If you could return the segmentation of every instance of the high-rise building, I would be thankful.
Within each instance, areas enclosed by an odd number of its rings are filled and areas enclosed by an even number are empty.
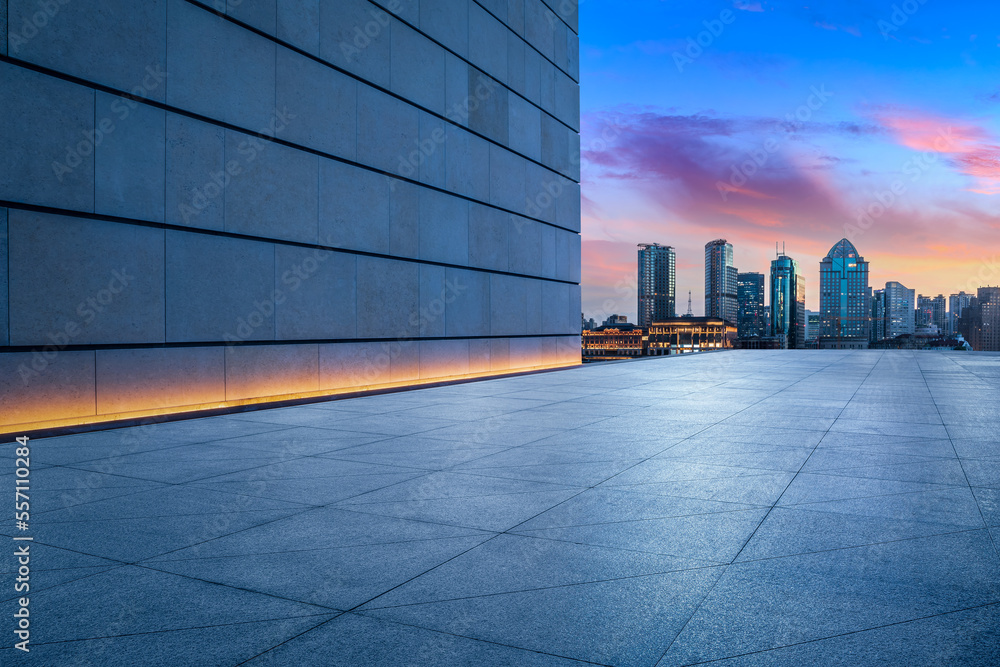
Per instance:
[[[854,347],[866,347],[870,336],[870,305],[868,264],[848,239],[843,238],[834,245],[820,264],[820,319],[819,346],[827,348]]]
[[[942,333],[946,332],[947,324],[947,301],[945,297],[939,294],[935,297],[920,295],[916,297],[915,322],[916,327],[936,326]]]
[[[652,322],[666,320],[676,316],[675,303],[676,279],[676,261],[674,248],[653,243],[651,244],[639,244],[638,257],[638,326],[647,330]]]
[[[950,295],[948,299],[948,313],[947,317],[948,325],[948,334],[958,333],[957,324],[964,308],[968,306],[973,295],[969,294],[964,291],[960,291],[959,293]]]
[[[874,290],[871,300],[871,306],[872,320],[870,336],[870,344],[886,338],[886,324],[887,320],[886,299],[886,289]]]
[[[765,296],[765,275],[759,272],[744,272],[737,275],[737,296],[738,306],[737,325],[739,338],[765,337],[766,333]]]
[[[958,321],[959,330],[975,351],[988,351],[995,352],[1000,351],[1000,287],[980,287],[977,291],[977,295],[971,299]]]
[[[788,349],[805,348],[805,278],[800,274],[797,261],[786,255],[782,254],[771,262],[770,283],[771,321],[772,335],[784,337]]]
[[[628,324],[628,320],[627,316],[623,315],[616,314],[612,314],[602,322],[601,326],[610,327],[620,325]]]
[[[0,3],[0,27],[29,26],[33,34],[7,50],[7,35],[0,36],[0,389],[0,433],[325,396],[364,389],[580,364],[580,257],[579,114],[576,3],[510,2],[428,2],[378,3],[365,0],[192,2],[171,0],[61,2]]]
[[[821,325],[821,317],[819,312],[813,311],[806,309],[804,337],[806,344],[810,347],[817,343],[819,336]]]
[[[899,282],[891,281],[885,284],[885,338],[892,338],[905,334],[913,334],[915,330],[915,290],[907,288]]]
[[[929,297],[922,295],[916,295],[914,315],[915,327],[918,328],[928,325],[933,317],[933,308],[930,303]]]
[[[736,325],[738,317],[738,297],[737,293],[738,271],[733,265],[733,246],[724,239],[717,239],[705,245],[705,316],[721,318]]]
[[[941,333],[947,333],[947,298],[940,294],[931,299],[932,313],[932,323],[937,326]]]

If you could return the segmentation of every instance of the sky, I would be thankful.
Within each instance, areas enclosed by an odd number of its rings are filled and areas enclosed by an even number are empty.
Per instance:
[[[836,242],[847,236],[869,264],[873,289],[895,279],[922,294],[948,294],[1000,282],[1000,4],[993,1],[897,0],[831,0],[800,2],[764,0],[580,0],[583,312],[599,322],[612,312],[636,318],[636,244],[653,242],[673,246],[677,254],[677,312],[685,313],[690,289],[694,315],[704,314],[704,244],[720,237],[734,244],[734,263],[740,271],[768,272],[778,241],[798,264],[806,281],[807,309],[818,310],[819,262]]]

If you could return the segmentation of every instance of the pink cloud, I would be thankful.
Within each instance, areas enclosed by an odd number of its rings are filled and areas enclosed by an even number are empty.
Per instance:
[[[1000,216],[984,211],[957,191],[954,201],[930,200],[921,189],[910,189],[869,226],[859,227],[856,215],[872,202],[881,181],[858,177],[856,163],[829,154],[839,142],[886,140],[917,150],[930,150],[976,180],[976,189],[988,193],[1000,166],[1000,152],[989,132],[974,123],[884,108],[868,122],[820,122],[791,126],[767,118],[729,118],[706,114],[683,115],[670,111],[630,108],[611,114],[589,114],[584,117],[584,145],[603,145],[586,137],[605,137],[606,148],[584,151],[583,174],[585,195],[583,245],[584,310],[591,316],[602,310],[635,316],[635,297],[628,285],[635,273],[635,243],[659,241],[677,249],[677,309],[684,312],[688,289],[693,291],[695,312],[701,312],[703,300],[703,246],[709,239],[723,237],[735,244],[736,264],[742,271],[768,271],[776,240],[787,242],[788,253],[798,260],[807,279],[807,307],[817,308],[816,273],[821,258],[835,241],[847,235],[872,264],[872,286],[896,279],[924,293],[948,293],[967,287],[969,266],[979,266],[984,247],[1000,247]],[[730,181],[734,166],[739,168],[771,137],[776,148],[750,178],[736,186]],[[976,238],[978,243],[948,242],[946,251],[939,232],[952,229],[956,239]],[[951,126],[950,139],[937,142],[939,129]],[[728,184],[725,199],[720,195],[718,183]],[[817,157],[816,142],[825,146]]]
[[[876,114],[875,118],[889,130],[900,144],[915,150],[947,155],[954,166],[961,172],[975,179],[977,184],[969,190],[982,194],[1000,194],[1000,141],[984,128],[968,121],[953,119],[911,111],[903,112],[893,110]]]
[[[824,174],[813,165],[799,164],[794,157],[793,129],[769,119],[728,119],[697,115],[688,116],[638,112],[616,119],[616,140],[604,150],[583,152],[587,174],[591,179],[633,182],[633,187],[672,212],[684,223],[708,226],[720,224],[745,228],[775,228],[843,219],[846,209]],[[825,125],[824,130],[854,135],[856,129]],[[774,150],[765,151],[766,142],[773,142]],[[599,127],[599,119],[592,117],[587,120]]]

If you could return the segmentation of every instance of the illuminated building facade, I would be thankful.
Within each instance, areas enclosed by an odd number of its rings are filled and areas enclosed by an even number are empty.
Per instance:
[[[946,333],[947,327],[947,300],[944,296],[939,294],[935,297],[920,295],[916,297],[915,325],[917,328],[930,326],[937,327],[940,333]]]
[[[960,291],[959,293],[950,295],[948,299],[948,312],[947,316],[948,328],[948,334],[958,333],[957,324],[961,316],[964,309],[969,305],[973,295],[969,294],[964,291]]]
[[[673,247],[654,244],[639,244],[638,257],[638,281],[637,320],[640,327],[648,328],[653,321],[669,318],[676,316],[675,304],[676,280],[676,259]]]
[[[915,290],[908,288],[896,281],[890,281],[885,284],[885,338],[892,338],[905,334],[913,334],[915,330]]]
[[[844,237],[834,245],[820,264],[820,278],[819,291],[820,314],[819,347],[824,348],[849,349],[867,348],[870,336],[871,300],[869,285],[869,266],[850,241]]]
[[[958,327],[961,333],[975,351],[1000,352],[1000,287],[982,287],[977,290],[977,294],[963,311]]]
[[[650,326],[647,341],[647,354],[655,356],[732,349],[737,338],[737,327],[732,323],[721,318],[703,317],[683,317],[654,323]]]
[[[47,3],[58,8],[28,40],[13,31],[42,15],[36,2],[3,2],[0,24],[12,30],[0,43],[0,254],[0,432],[287,400],[580,363],[579,67],[576,4],[529,0],[498,4],[472,1],[381,3],[353,0],[294,3],[107,0]]]
[[[870,343],[882,340],[886,338],[886,323],[887,319],[886,304],[886,293],[885,289],[874,290],[871,300],[871,305],[872,321],[870,335]]]
[[[766,326],[767,322],[765,307],[765,275],[758,272],[744,272],[738,274],[737,283],[737,299],[738,303],[737,326],[740,339],[767,336]]]
[[[583,332],[582,341],[583,358],[592,358],[596,357],[613,358],[638,357],[644,355],[644,331],[635,325],[602,326],[595,330]]]
[[[705,245],[705,317],[717,317],[736,324],[738,317],[738,271],[733,265],[733,246],[724,239],[717,239]]]
[[[806,320],[805,309],[805,278],[800,274],[797,261],[786,255],[781,254],[771,262],[770,285],[770,301],[772,336],[781,337],[789,349],[804,348]]]

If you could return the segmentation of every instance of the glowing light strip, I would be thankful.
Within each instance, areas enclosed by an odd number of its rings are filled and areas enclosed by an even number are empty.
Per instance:
[[[28,422],[17,424],[0,424],[0,436],[26,433],[38,430],[100,424],[158,416],[184,414],[243,406],[285,402],[312,398],[333,397],[346,394],[360,394],[387,389],[411,387],[415,388],[425,385],[436,384],[468,379],[491,379],[537,371],[576,367],[581,365],[580,361],[520,367],[503,371],[491,371],[443,376],[414,380],[347,387],[331,390],[321,390],[310,392],[299,392],[225,401],[174,406],[163,408],[149,409]]]

